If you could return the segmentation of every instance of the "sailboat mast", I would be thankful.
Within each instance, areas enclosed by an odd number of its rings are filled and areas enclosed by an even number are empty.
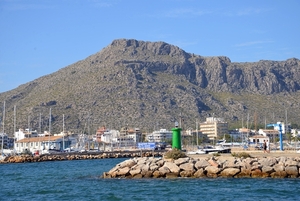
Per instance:
[[[50,107],[49,121],[49,127],[48,140],[48,150],[50,150],[50,140],[51,126],[51,109]]]
[[[16,105],[14,105],[14,135],[16,132]]]
[[[90,112],[88,112],[88,152],[90,149]]]
[[[249,141],[249,127],[248,129],[249,123],[249,114],[248,112],[247,119],[247,144]]]
[[[40,112],[39,119],[39,129],[40,135],[42,131],[41,130],[41,114]]]
[[[244,120],[242,115],[242,128],[244,128]]]
[[[266,117],[265,118],[265,130],[267,128],[267,124]]]
[[[31,130],[30,125],[30,114],[28,117],[28,132],[32,131]]]
[[[2,126],[2,157],[3,155],[4,142],[4,138],[5,126],[5,100],[4,102],[3,117],[2,124],[3,128]]]
[[[196,141],[197,147],[198,149],[198,143],[199,139],[197,138],[199,138],[198,133],[198,122],[196,118],[196,137],[197,143]]]
[[[39,115],[39,135],[38,133],[39,141],[39,150],[41,150],[41,144],[40,140],[41,134],[41,112]]]
[[[285,109],[285,133],[288,133],[288,126],[287,113],[287,109]]]
[[[65,145],[64,134],[65,136],[64,131],[64,113],[63,115],[63,150],[65,149]]]

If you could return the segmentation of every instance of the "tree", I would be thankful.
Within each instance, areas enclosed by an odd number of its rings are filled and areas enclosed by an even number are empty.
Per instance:
[[[226,141],[229,142],[233,141],[232,140],[232,136],[229,134],[225,134],[224,136]]]
[[[289,143],[290,141],[291,143],[292,135],[291,133],[286,133],[286,137]]]

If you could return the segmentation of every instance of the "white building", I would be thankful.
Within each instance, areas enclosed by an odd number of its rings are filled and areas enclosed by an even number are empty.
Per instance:
[[[161,142],[172,141],[172,131],[170,131],[166,129],[161,129],[158,131],[154,131],[146,136],[146,140],[149,142]]]
[[[118,149],[125,148],[131,148],[136,146],[137,142],[139,142],[140,139],[141,141],[141,133],[139,129],[138,128],[132,129],[128,129],[127,127],[121,128],[121,131],[115,130],[111,130],[103,126],[103,127],[98,128],[96,134],[96,140],[99,144],[104,146],[109,147],[110,150],[113,150],[113,148],[120,148]]]
[[[118,137],[120,134],[121,133],[117,130],[106,130],[106,132],[105,130],[101,136],[101,141],[105,143],[116,143],[118,141]]]
[[[279,135],[279,131],[277,130],[263,129],[259,129],[258,132],[258,134],[262,135],[266,137],[272,137],[270,138],[278,137]]]
[[[132,129],[128,129],[128,137],[133,140],[136,145],[137,143],[142,141],[142,133],[139,128],[130,128]]]
[[[265,141],[263,140],[267,141],[267,139],[270,143],[270,141],[269,137],[268,137],[261,135],[255,135],[250,137],[249,138],[250,144],[261,144]]]
[[[16,140],[17,141],[18,141],[25,138],[37,137],[39,135],[36,130],[34,131],[32,131],[28,129],[22,130],[24,129],[19,129],[19,131],[16,131],[14,135],[14,136]]]
[[[15,132],[14,136],[15,138],[14,148],[17,153],[20,153],[25,151],[29,151],[33,153],[39,152],[40,154],[43,153],[48,153],[50,149],[51,150],[58,151],[63,151],[63,149],[70,147],[71,144],[76,140],[74,137],[68,136],[68,133],[64,133],[56,134],[55,133],[53,137],[49,132],[46,131],[42,134],[38,134],[37,130],[33,131],[32,131],[28,129],[24,130],[23,129],[19,129],[19,131]]]
[[[26,138],[16,141],[15,144],[14,148],[17,153],[20,153],[26,151],[26,150],[32,152],[32,153],[36,153],[38,151],[39,153],[43,153],[50,150],[61,151],[62,151],[63,147],[63,136],[44,136],[42,137],[36,137]]]

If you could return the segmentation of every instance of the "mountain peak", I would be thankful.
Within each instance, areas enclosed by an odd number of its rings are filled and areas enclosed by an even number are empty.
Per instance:
[[[186,126],[192,127],[195,118],[205,118],[211,113],[223,118],[236,121],[241,119],[245,113],[250,113],[254,110],[263,111],[267,114],[274,111],[273,108],[281,107],[283,103],[292,107],[296,115],[300,112],[297,94],[300,89],[300,63],[298,59],[292,58],[284,62],[270,61],[264,61],[253,63],[232,63],[229,58],[224,56],[216,57],[204,57],[188,53],[176,46],[163,42],[149,42],[132,39],[117,39],[97,53],[49,75],[41,77],[8,92],[0,94],[0,102],[6,100],[7,105],[8,119],[12,119],[14,104],[18,109],[18,127],[26,129],[28,116],[32,116],[33,128],[38,124],[39,118],[37,114],[41,113],[46,114],[52,108],[53,127],[58,131],[62,124],[62,114],[65,114],[65,120],[70,129],[74,129],[79,132],[83,132],[88,116],[92,118],[97,126],[108,125],[113,128],[127,124],[145,129],[153,129],[155,125],[161,128],[170,128],[178,118],[180,112],[185,118]],[[280,93],[296,94],[294,98],[278,99]],[[9,127],[12,131],[12,122],[6,122]],[[47,125],[48,119],[43,119],[43,125]],[[263,97],[258,102],[257,97]]]
[[[163,55],[176,56],[178,55],[185,56],[188,54],[187,53],[178,47],[161,41],[157,42],[151,42],[143,41],[132,39],[116,39],[106,48],[111,49],[117,49],[125,51],[134,51],[132,50],[139,51],[144,51],[145,53],[149,53],[157,55]]]

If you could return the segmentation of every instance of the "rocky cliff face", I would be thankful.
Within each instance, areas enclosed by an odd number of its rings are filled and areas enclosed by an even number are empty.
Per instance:
[[[294,58],[283,61],[262,61],[251,63],[233,63],[226,57],[205,57],[188,53],[177,47],[163,42],[149,42],[122,39],[114,41],[99,52],[49,75],[41,77],[10,91],[0,94],[0,102],[6,100],[7,122],[7,132],[12,133],[13,106],[17,105],[17,128],[26,128],[30,117],[30,127],[38,129],[40,112],[42,116],[42,130],[46,130],[49,126],[49,108],[53,109],[51,118],[54,131],[59,132],[62,128],[62,114],[65,114],[66,129],[76,132],[89,132],[94,133],[97,127],[103,125],[117,129],[126,125],[139,128],[145,131],[162,128],[171,128],[182,116],[185,127],[194,127],[196,118],[203,122],[206,116],[213,115],[223,117],[230,122],[241,123],[241,120],[249,113],[252,117],[254,113],[259,112],[258,121],[266,117],[271,121],[284,120],[284,110],[288,109],[294,112],[288,116],[296,123],[299,105],[298,101],[299,91],[300,61]]]
[[[124,40],[113,41],[112,44],[96,55],[96,62],[100,59],[103,61],[110,60],[117,61],[116,64],[121,64],[126,67],[136,71],[145,70],[149,72],[166,72],[171,74],[182,75],[190,82],[208,90],[237,92],[244,91],[262,94],[271,94],[283,92],[294,92],[299,90],[299,75],[300,60],[293,58],[283,62],[269,61],[262,61],[251,63],[232,63],[228,57],[203,57],[196,55],[187,53],[175,46],[162,42],[152,43],[133,40]]]

